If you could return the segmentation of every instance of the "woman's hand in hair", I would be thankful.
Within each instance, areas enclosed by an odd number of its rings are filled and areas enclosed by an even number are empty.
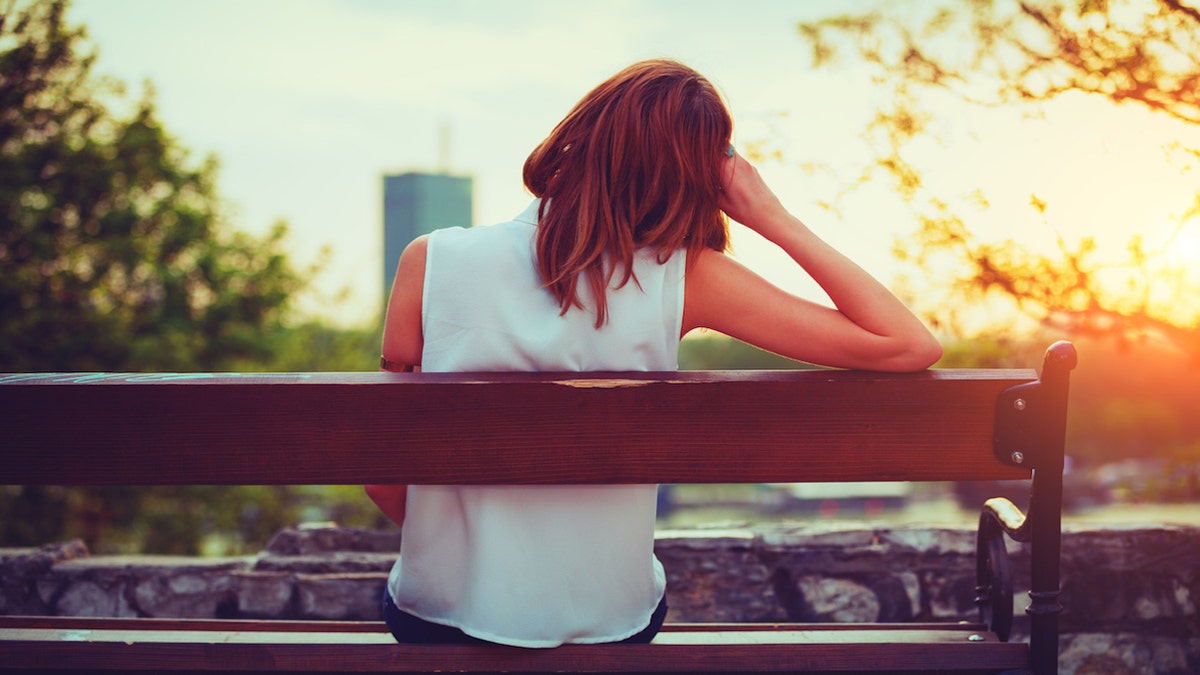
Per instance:
[[[782,229],[794,226],[794,222],[778,198],[761,177],[756,168],[737,152],[722,166],[722,183],[718,206],[733,220],[757,232],[772,241],[777,241]]]
[[[822,287],[835,307],[822,306],[784,291],[723,253],[710,249],[702,252],[686,275],[683,332],[696,328],[712,329],[772,352],[803,361],[827,366],[890,371],[908,371],[926,369],[941,357],[941,347],[923,323],[883,285],[787,212],[750,163],[736,153],[727,163],[719,206],[733,219],[754,230],[781,248]]]

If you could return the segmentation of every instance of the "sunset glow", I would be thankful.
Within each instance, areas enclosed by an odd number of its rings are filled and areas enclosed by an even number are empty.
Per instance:
[[[766,146],[761,171],[793,213],[887,284],[901,278],[919,301],[935,303],[946,282],[939,269],[915,270],[892,257],[892,243],[913,236],[935,200],[957,215],[978,241],[1013,242],[1034,253],[1052,255],[1094,239],[1096,262],[1116,267],[1101,274],[1111,294],[1150,301],[1160,312],[1192,317],[1195,300],[1177,298],[1178,280],[1200,268],[1200,218],[1195,205],[1200,173],[1200,127],[1133,104],[1118,105],[1100,96],[1066,94],[1039,105],[978,106],[930,89],[914,90],[916,106],[930,113],[925,132],[904,151],[922,173],[922,190],[913,203],[898,197],[893,178],[873,164],[880,145],[866,130],[874,115],[890,103],[891,91],[853,60],[815,70],[796,23],[875,6],[871,2],[827,3],[762,2],[753,12],[730,13],[725,3],[612,3],[599,6],[538,2],[478,6],[478,12],[454,12],[437,4],[255,2],[253,12],[282,22],[272,33],[240,28],[245,6],[226,0],[196,5],[125,0],[78,0],[73,10],[100,49],[97,69],[134,85],[149,77],[155,85],[164,121],[197,156],[215,152],[222,164],[221,185],[240,228],[264,230],[279,217],[290,223],[297,259],[313,259],[326,244],[333,251],[308,310],[340,323],[375,319],[380,303],[380,175],[389,172],[430,169],[438,163],[438,128],[450,128],[450,168],[474,176],[476,224],[507,220],[529,200],[520,182],[520,163],[574,101],[603,77],[637,59],[665,56],[681,59],[708,75],[727,97],[734,112],[738,147]],[[792,292],[819,297],[820,291],[776,249],[739,228],[733,238],[736,256]],[[1130,242],[1140,237],[1148,254],[1143,270],[1128,270]],[[592,25],[590,31],[563,33],[563,26]],[[328,301],[348,288],[346,301]]]

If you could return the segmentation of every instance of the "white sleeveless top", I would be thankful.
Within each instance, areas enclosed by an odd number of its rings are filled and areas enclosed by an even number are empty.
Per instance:
[[[389,576],[388,589],[398,608],[426,620],[455,627],[483,640],[524,647],[553,647],[565,643],[617,642],[644,630],[665,591],[665,574],[653,552],[656,486],[413,486],[409,488],[400,557]],[[682,250],[660,265],[652,252],[641,252],[634,260],[635,280],[607,293],[609,322],[597,330],[589,292],[580,284],[585,310],[573,308],[561,317],[557,301],[543,286],[534,262],[538,200],[512,221],[487,227],[446,229],[433,233],[428,240],[423,305],[424,348],[421,369],[426,372],[481,371],[675,371],[682,317],[685,255]]]

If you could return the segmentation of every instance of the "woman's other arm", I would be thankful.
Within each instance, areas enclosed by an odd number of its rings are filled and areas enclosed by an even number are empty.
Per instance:
[[[709,328],[783,356],[825,366],[886,371],[913,371],[927,368],[941,357],[941,346],[923,323],[881,283],[817,236],[798,219],[787,212],[753,166],[737,154],[729,160],[720,205],[729,216],[778,245],[824,289],[836,307],[830,308],[788,294],[723,253],[706,249],[689,269],[685,289],[684,332],[699,327]]]
[[[388,302],[383,331],[381,350],[382,356],[389,364],[389,369],[402,372],[419,368],[423,346],[422,319],[422,304],[427,248],[427,236],[422,236],[412,241],[402,253]]]
[[[388,370],[404,372],[419,369],[423,344],[421,315],[427,244],[427,237],[419,237],[408,245],[401,256],[392,290],[389,298],[383,334],[381,353]],[[365,485],[366,493],[385,515],[399,526],[403,525],[407,495],[407,485]]]

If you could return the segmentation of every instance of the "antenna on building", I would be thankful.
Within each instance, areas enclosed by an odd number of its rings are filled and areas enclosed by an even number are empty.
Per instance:
[[[444,119],[439,123],[438,142],[438,172],[442,174],[450,174],[451,127],[449,122]]]

